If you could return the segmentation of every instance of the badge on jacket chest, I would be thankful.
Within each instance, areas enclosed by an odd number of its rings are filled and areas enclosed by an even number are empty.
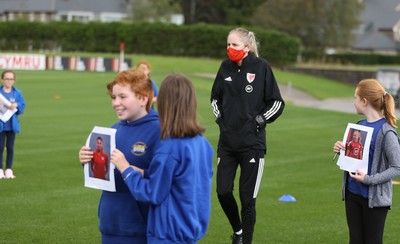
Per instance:
[[[255,74],[251,73],[247,73],[246,77],[248,82],[251,83],[253,82],[255,78]]]

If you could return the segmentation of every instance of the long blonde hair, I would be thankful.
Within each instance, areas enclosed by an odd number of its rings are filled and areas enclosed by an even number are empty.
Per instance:
[[[391,94],[388,93],[383,86],[378,80],[374,79],[364,79],[359,82],[357,86],[356,91],[357,95],[361,98],[365,98],[372,106],[376,111],[382,112],[389,124],[395,128],[397,128],[396,121],[397,123],[397,119],[395,111],[395,104],[394,99]]]

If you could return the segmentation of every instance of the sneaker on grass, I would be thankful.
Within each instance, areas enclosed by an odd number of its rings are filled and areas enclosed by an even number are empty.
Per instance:
[[[0,169],[0,179],[6,178],[5,177],[3,169]]]
[[[243,244],[243,241],[242,234],[239,235],[235,233],[233,233],[232,237],[231,235],[232,243],[233,244]]]
[[[10,179],[14,179],[15,177],[13,173],[12,169],[6,169],[5,174],[5,178]]]

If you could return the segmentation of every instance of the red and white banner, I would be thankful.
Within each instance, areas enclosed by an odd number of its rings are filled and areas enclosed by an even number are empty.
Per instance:
[[[52,56],[28,54],[4,54],[0,53],[0,70],[8,69],[17,70],[60,70],[83,71],[92,71],[99,72],[112,71],[117,72],[128,69],[132,64],[131,59],[110,58],[96,57],[89,57],[71,56],[67,57],[61,56]]]
[[[0,69],[26,70],[45,70],[46,68],[46,55],[24,54],[0,54]]]

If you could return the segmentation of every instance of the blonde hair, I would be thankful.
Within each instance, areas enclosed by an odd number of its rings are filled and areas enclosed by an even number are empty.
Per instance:
[[[258,43],[256,40],[255,34],[254,33],[243,28],[237,28],[230,31],[229,34],[234,33],[238,34],[238,35],[243,43],[247,46],[249,46],[251,52],[253,52],[257,57],[259,56],[258,47]]]
[[[362,140],[361,136],[361,132],[358,130],[354,130],[353,135],[353,137],[356,133],[358,135],[358,139],[357,142],[361,142]]]
[[[161,130],[161,139],[172,138],[194,137],[198,134],[202,133],[206,130],[197,122],[197,101],[195,89],[191,81],[183,75],[175,73],[171,73],[162,82],[159,90],[158,99],[158,108]]]
[[[128,69],[117,74],[117,76],[112,81],[107,84],[107,91],[110,96],[112,95],[112,91],[113,87],[117,84],[122,85],[130,85],[131,91],[135,93],[135,95],[139,98],[147,97],[148,99],[146,106],[146,110],[149,111],[152,103],[153,95],[153,87],[151,81],[143,71],[139,69]]]
[[[371,105],[376,111],[382,112],[389,124],[395,128],[397,128],[396,124],[397,120],[395,109],[395,104],[394,99],[391,94],[387,93],[382,84],[378,80],[374,79],[364,79],[359,82],[356,89],[356,94],[361,98],[365,98]]]

